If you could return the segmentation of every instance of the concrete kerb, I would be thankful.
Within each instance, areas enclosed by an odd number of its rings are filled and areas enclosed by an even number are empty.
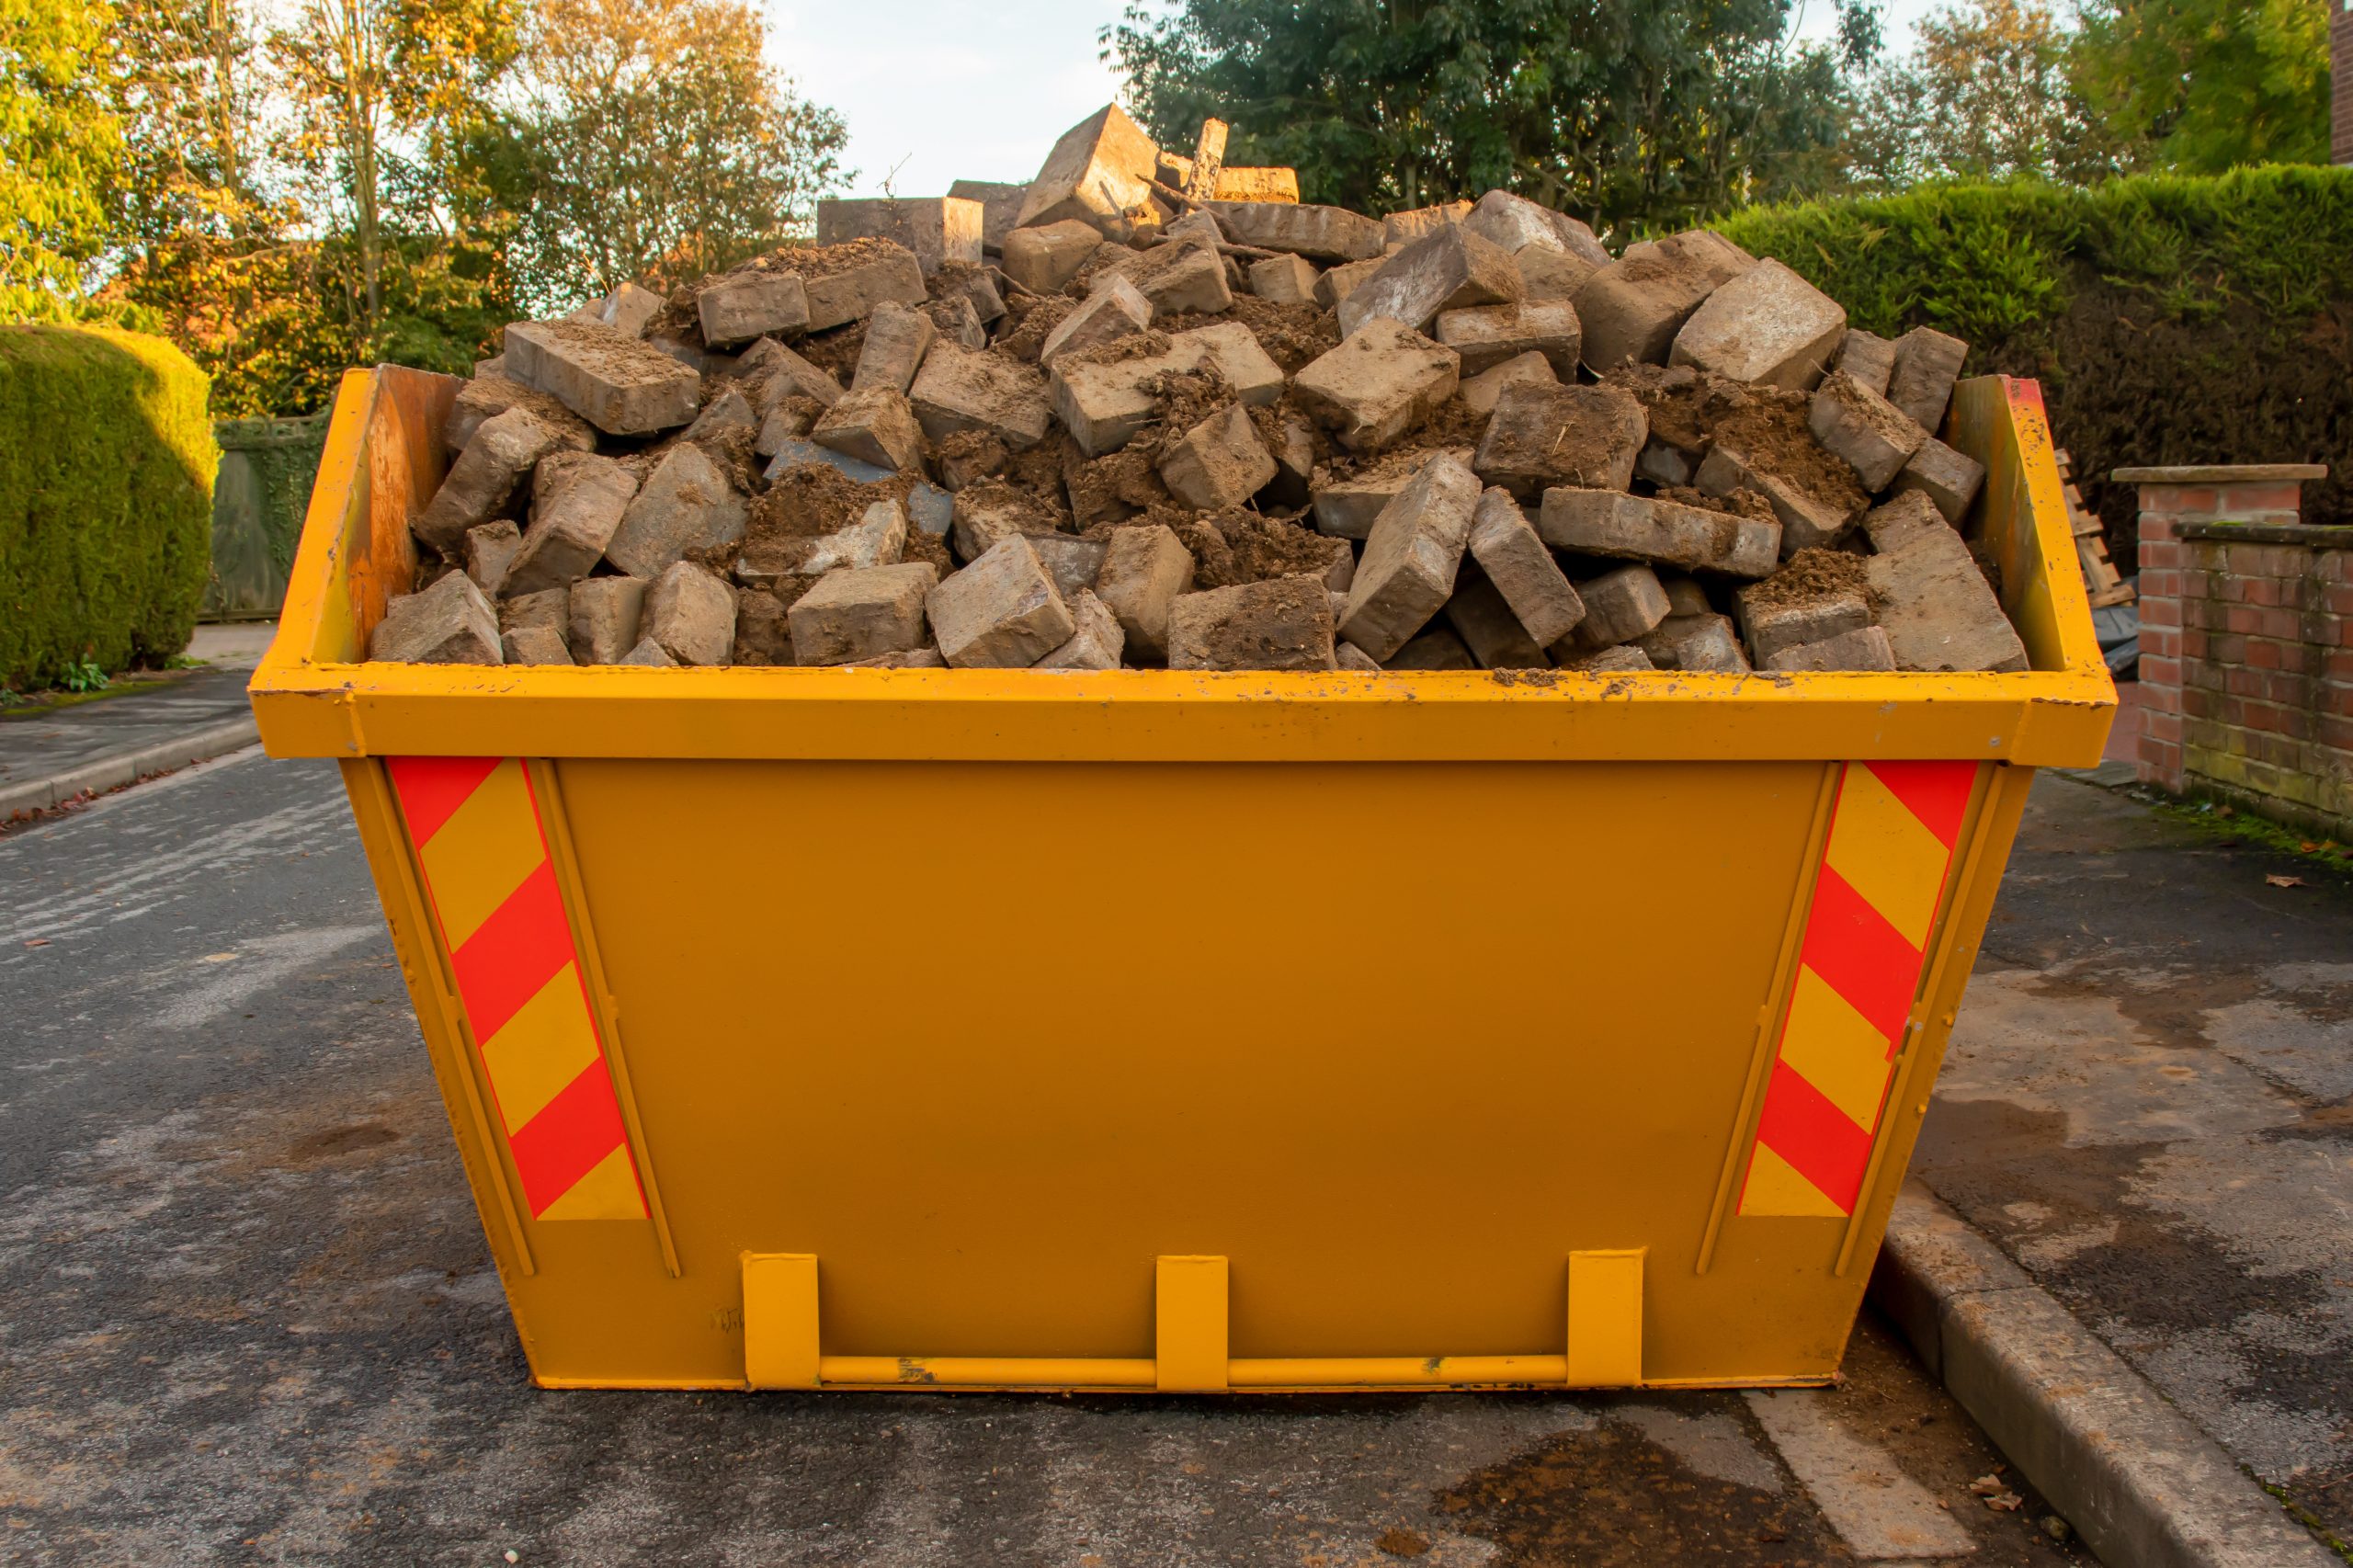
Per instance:
[[[56,775],[0,788],[0,825],[58,808],[86,793],[97,794],[135,783],[144,778],[203,762],[256,743],[259,735],[251,712],[145,746],[111,754]]]
[[[1870,1288],[1873,1300],[1908,1338],[1923,1363],[2110,1568],[2342,1568],[2342,1562],[2291,1517],[2212,1440],[1995,1247],[1915,1180],[1899,1196]]]

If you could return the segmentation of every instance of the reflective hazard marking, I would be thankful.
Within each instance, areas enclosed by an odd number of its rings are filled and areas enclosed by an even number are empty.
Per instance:
[[[538,1220],[642,1220],[648,1212],[582,976],[582,968],[528,774],[518,760],[488,758],[394,758],[387,764],[454,974],[462,1007],[478,1046],[529,1210]]]
[[[1847,765],[1815,885],[1779,1050],[1767,1088],[1738,1211],[1743,1216],[1842,1218],[1851,1214],[1863,1181],[1893,1065],[1920,985],[1926,954],[1978,770],[1970,762],[1881,762]]]

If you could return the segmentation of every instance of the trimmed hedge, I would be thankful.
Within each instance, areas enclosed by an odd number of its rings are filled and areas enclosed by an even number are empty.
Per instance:
[[[2131,491],[2104,482],[2113,467],[2185,463],[2304,461],[2330,464],[2331,480],[2305,488],[2309,520],[2353,523],[2353,473],[2346,473],[2353,431],[2353,169],[2273,165],[2213,176],[2141,176],[2083,189],[2031,182],[1934,185],[1890,198],[1745,210],[1722,222],[1720,231],[1756,254],[1777,256],[1847,306],[1854,325],[1890,335],[1927,324],[1972,342],[1971,372],[2034,376],[2042,381],[2058,443],[2072,451],[2087,500],[2109,522],[2113,553],[2128,573],[2137,521]]]
[[[163,662],[181,653],[192,632],[209,567],[213,483],[219,459],[208,410],[209,379],[180,350],[160,338],[108,329],[0,325],[0,685],[17,689],[53,684],[74,664],[94,663],[108,672]]]

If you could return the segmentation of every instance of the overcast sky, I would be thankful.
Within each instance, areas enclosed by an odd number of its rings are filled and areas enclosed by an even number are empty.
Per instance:
[[[952,0],[764,0],[772,21],[771,56],[806,96],[840,112],[852,132],[847,163],[858,172],[849,194],[877,195],[895,166],[894,190],[906,197],[940,195],[955,178],[1028,181],[1059,134],[1118,95],[1120,81],[1098,59],[1097,29],[1119,19],[1126,0],[1024,0],[1019,6]],[[1911,23],[1940,0],[1883,0],[1891,48],[1904,48]],[[1802,33],[1825,36],[1833,25],[1830,0],[1802,0]]]

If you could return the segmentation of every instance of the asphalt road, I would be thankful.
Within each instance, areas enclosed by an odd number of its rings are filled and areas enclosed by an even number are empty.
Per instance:
[[[2046,1534],[2040,1500],[1995,1513],[1967,1489],[1999,1462],[1967,1420],[1868,1319],[1839,1390],[1772,1395],[1416,1396],[1210,1402],[1035,1397],[544,1393],[529,1386],[334,772],[324,764],[270,764],[249,751],[0,838],[0,1557],[13,1563],[472,1563],[633,1564],[1801,1564],[1963,1557],[1986,1568],[2084,1561]]]

